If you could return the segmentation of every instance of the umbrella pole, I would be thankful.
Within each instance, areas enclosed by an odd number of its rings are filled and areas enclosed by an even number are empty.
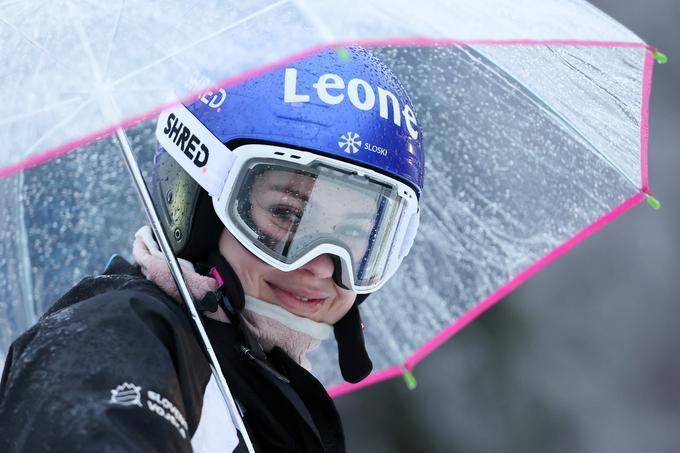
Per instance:
[[[154,206],[147,186],[134,157],[126,133],[122,128],[117,128],[116,135],[126,164],[145,209],[149,221],[155,236],[158,240],[161,249],[170,267],[171,272],[181,295],[188,308],[190,315],[209,358],[210,366],[234,423],[237,429],[241,434],[249,452],[256,453],[245,427],[238,407],[229,389],[199,315],[190,292],[181,272],[180,267],[165,234]]]

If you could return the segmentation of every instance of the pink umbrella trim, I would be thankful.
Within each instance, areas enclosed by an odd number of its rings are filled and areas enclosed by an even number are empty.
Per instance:
[[[641,154],[642,192],[648,192],[647,164],[649,99],[651,92],[651,83],[654,59],[651,54],[651,48],[643,42],[627,42],[584,40],[533,40],[525,39],[503,40],[438,40],[426,38],[398,38],[394,39],[338,42],[332,45],[317,46],[269,64],[228,79],[187,96],[179,101],[183,102],[195,99],[207,89],[214,88],[227,88],[326,49],[346,47],[353,45],[360,45],[368,47],[395,46],[492,45],[550,45],[573,46],[627,47],[644,47],[650,49],[646,54],[644,63],[641,117]],[[376,372],[357,384],[342,384],[327,390],[332,398],[403,374],[402,367],[409,371],[418,363],[448,339],[541,269],[618,216],[645,199],[644,193],[637,193],[542,258],[499,289],[434,337],[400,365]],[[0,169],[0,179],[47,162],[95,140],[110,135],[120,128],[126,128],[156,116],[163,110],[176,103],[169,103],[143,114],[132,117],[120,123],[26,159],[16,164]]]
[[[414,352],[402,365],[389,368],[375,373],[357,384],[346,383],[331,388],[327,391],[334,398],[384,380],[403,375],[402,368],[410,371],[422,360],[442,344],[520,285],[549,264],[608,223],[645,199],[648,192],[648,147],[649,107],[654,61],[652,49],[645,45],[649,50],[645,55],[643,74],[640,141],[641,149],[641,179],[642,183],[641,192],[634,195],[605,215],[578,233],[561,245],[526,269],[458,319],[451,325],[436,335],[423,346]],[[632,47],[632,43],[617,43]]]
[[[396,46],[405,47],[425,46],[468,45],[528,45],[592,46],[607,47],[643,47],[650,48],[647,44],[640,42],[601,41],[591,40],[532,40],[528,39],[488,40],[468,40],[417,38],[395,38],[379,40],[344,41],[326,45],[317,46],[274,62],[243,73],[238,76],[232,77],[184,97],[179,102],[189,101],[197,98],[208,89],[228,88],[265,73],[276,69],[326,49],[347,47],[354,45],[361,45],[367,47]],[[144,113],[133,116],[121,122],[25,159],[19,162],[0,169],[0,179],[42,164],[61,156],[79,147],[84,146],[96,140],[113,134],[117,129],[130,127],[138,123],[155,117],[163,110],[177,103],[171,102]],[[651,88],[651,70],[646,60],[652,60],[648,54],[645,61],[645,77],[648,69]],[[646,134],[646,105],[643,101],[643,122],[642,126]],[[649,88],[645,92],[645,99],[649,98]],[[643,158],[646,165],[646,153],[643,151]],[[646,148],[646,136],[645,134],[644,144]]]
[[[654,60],[651,51],[647,51],[645,55],[643,78],[641,116],[641,136],[640,140],[641,152],[641,180],[642,186],[641,190],[648,193],[648,157],[649,113],[649,108]]]
[[[645,194],[637,193],[611,211],[581,231],[530,266],[458,319],[451,325],[436,335],[427,343],[412,355],[400,366],[395,366],[375,373],[357,384],[345,383],[327,390],[331,397],[336,397],[384,380],[402,375],[402,367],[410,371],[423,359],[451,337],[487,310],[497,303],[510,292],[530,278],[540,270],[545,267],[589,236],[631,208],[645,199]]]

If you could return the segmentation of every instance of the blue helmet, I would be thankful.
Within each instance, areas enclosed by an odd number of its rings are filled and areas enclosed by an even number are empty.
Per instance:
[[[343,52],[328,50],[226,89],[207,93],[187,107],[221,142],[232,148],[243,143],[260,142],[281,144],[322,154],[373,169],[408,183],[420,197],[423,183],[424,163],[421,132],[417,122],[413,105],[395,75],[379,60],[366,49],[354,47]]]
[[[419,200],[422,191],[424,175],[424,157],[421,132],[412,103],[395,75],[377,58],[364,48],[351,47],[341,51],[332,49],[326,50],[227,88],[207,92],[186,107],[220,143],[233,150],[245,144],[259,143],[280,145],[313,153],[346,162],[378,172],[411,186]],[[211,211],[207,195],[159,145],[154,168],[154,196],[162,207],[161,218],[176,255],[197,259],[216,244],[216,236],[223,226]]]

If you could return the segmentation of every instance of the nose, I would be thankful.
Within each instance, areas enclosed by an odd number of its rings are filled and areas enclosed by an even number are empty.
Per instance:
[[[323,254],[313,259],[299,268],[312,274],[314,277],[323,279],[332,277],[334,270],[334,264],[332,258],[327,254]]]

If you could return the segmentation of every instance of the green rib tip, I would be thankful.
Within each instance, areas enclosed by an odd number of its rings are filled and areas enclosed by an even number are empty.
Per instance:
[[[646,194],[647,196],[647,201],[651,207],[655,209],[656,210],[660,209],[661,205],[659,201],[654,197],[652,195]]]
[[[338,55],[343,62],[346,63],[350,61],[351,57],[348,51],[343,47],[336,48]]]
[[[652,54],[655,59],[659,64],[663,64],[667,63],[668,59],[667,55],[655,49]]]
[[[410,390],[414,390],[417,386],[417,382],[412,372],[404,368],[402,368],[403,377],[407,387]]]

